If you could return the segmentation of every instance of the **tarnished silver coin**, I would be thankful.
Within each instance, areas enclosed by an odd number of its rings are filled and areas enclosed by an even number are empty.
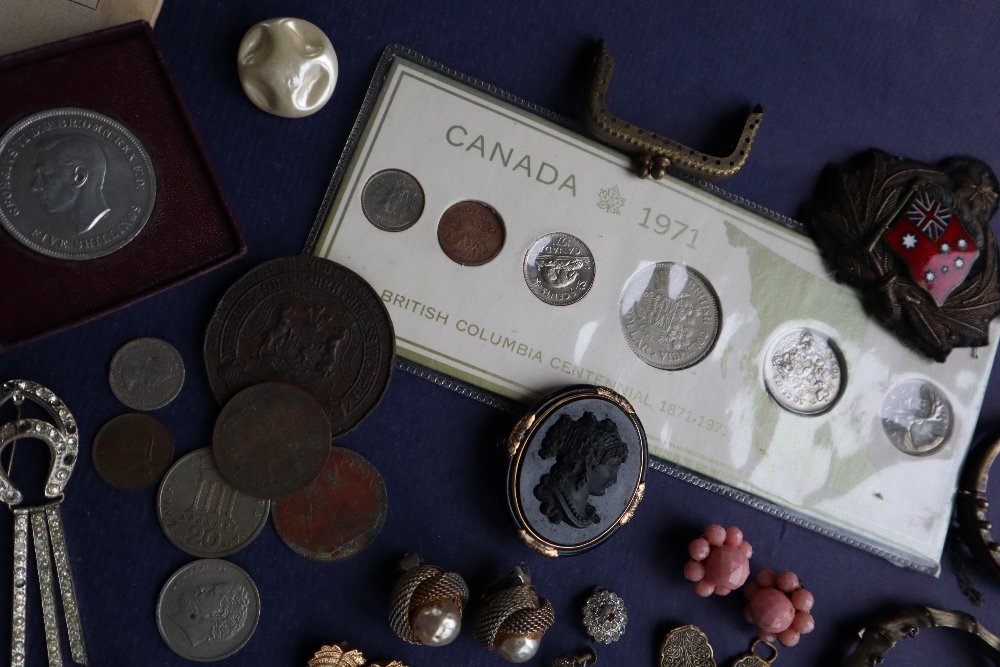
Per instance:
[[[157,512],[161,527],[171,542],[184,551],[195,556],[208,558],[228,556],[245,547],[257,537],[266,523],[271,501],[252,497],[237,490],[224,479],[218,469],[211,448],[202,448],[185,455],[170,468],[160,486],[157,501]]]
[[[844,369],[841,355],[835,343],[823,333],[814,329],[796,328],[782,333],[771,345],[764,356],[764,384],[774,400],[787,411],[802,415],[817,415],[830,409],[839,397],[844,385]]]
[[[14,124],[0,139],[0,224],[21,243],[39,253],[60,259],[82,260],[100,257],[122,248],[140,233],[153,213],[157,191],[157,180],[152,160],[142,142],[121,123],[100,113],[79,108],[56,108],[33,114]]]
[[[109,374],[109,384],[116,398],[128,407],[137,410],[156,410],[168,404],[180,393],[186,376],[182,358],[175,348],[164,340],[146,337],[133,340],[121,347],[112,358]]]
[[[938,387],[928,381],[917,379],[910,379],[897,384],[883,399],[880,415],[884,432],[894,446],[904,453],[916,456],[928,456],[940,450],[949,442],[953,432],[954,414],[950,403]]]
[[[683,264],[674,262],[662,262],[644,267],[633,276],[623,292],[620,309],[621,323],[626,340],[635,354],[646,363],[656,368],[667,370],[681,370],[695,365],[705,358],[714,346],[721,326],[722,314],[718,299],[708,281],[701,273]]]
[[[829,410],[839,397],[845,384],[842,357],[835,343],[823,333],[809,328],[795,328],[780,335],[770,346],[765,356],[763,370],[765,385],[769,393],[781,407],[791,412],[803,415],[815,415]]]
[[[195,561],[181,568],[172,575],[161,590],[156,609],[157,625],[162,638],[175,653],[187,659],[204,662],[218,660],[234,654],[246,644],[255,630],[260,614],[260,599],[256,585],[243,569],[225,560],[205,559]]]
[[[389,169],[379,172],[370,177],[363,189],[361,199],[362,209],[367,219],[375,226],[385,231],[395,232],[406,230],[417,222],[424,209],[424,193],[416,179],[408,173],[397,169]]]
[[[572,235],[560,232],[554,232],[538,238],[525,255],[523,270],[525,280],[528,287],[537,298],[550,305],[567,305],[577,302],[587,294],[593,284],[595,275],[595,263],[592,253],[583,241]]]

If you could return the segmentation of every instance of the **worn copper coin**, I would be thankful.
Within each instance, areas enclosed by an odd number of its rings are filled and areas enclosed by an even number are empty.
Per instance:
[[[328,416],[333,437],[351,430],[376,407],[388,385],[395,353],[393,328],[382,300],[361,277],[339,264],[317,257],[299,256],[273,260],[256,267],[229,288],[219,304],[206,332],[204,354],[210,385],[217,399],[223,403],[243,388],[270,380],[296,385],[308,390],[322,405]]]
[[[270,501],[252,497],[237,490],[224,479],[218,469],[212,450],[206,447],[192,451],[180,459],[169,469],[160,486],[157,498],[157,514],[162,529],[171,542],[187,553],[204,558],[221,557],[231,555],[251,543],[261,531],[269,514]]]
[[[448,257],[457,263],[468,266],[477,266],[487,263],[496,257],[502,248],[505,240],[505,229],[503,221],[494,209],[483,203],[475,201],[463,201],[450,206],[442,216],[438,226],[438,239],[442,249]]]
[[[334,446],[322,472],[306,489],[275,502],[273,514],[275,526],[281,539],[298,555],[313,560],[327,562],[344,560],[357,554],[370,545],[382,530],[387,512],[387,496],[384,482],[375,467],[366,459],[354,451]]]
[[[173,457],[174,446],[170,432],[164,424],[152,416],[136,413],[127,413],[114,418],[103,426],[94,438],[92,450],[93,463],[100,477],[110,485],[123,490],[134,490],[144,488],[158,482],[169,466]]]
[[[216,422],[213,437],[213,452],[220,472],[236,489],[258,498],[276,499],[297,492],[313,481],[323,468],[329,454],[331,438],[329,424],[321,405],[306,391],[295,386],[276,383],[264,383],[243,390],[224,406]]]

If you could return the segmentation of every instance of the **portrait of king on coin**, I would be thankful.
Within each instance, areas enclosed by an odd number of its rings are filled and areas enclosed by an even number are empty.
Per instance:
[[[571,555],[597,546],[630,518],[642,496],[648,452],[645,433],[626,399],[606,389],[580,385],[563,390],[544,399],[529,413],[530,426],[522,432],[523,419],[512,435],[508,445],[513,452],[509,469],[508,500],[515,520],[534,548],[540,545],[553,552],[547,555]]]
[[[97,258],[120,249],[137,237],[152,216],[157,192],[156,173],[149,154],[140,140],[120,122],[94,111],[72,108],[57,108],[33,114],[16,123],[0,137],[0,220],[4,228],[23,245],[37,252],[61,259],[80,260]]]

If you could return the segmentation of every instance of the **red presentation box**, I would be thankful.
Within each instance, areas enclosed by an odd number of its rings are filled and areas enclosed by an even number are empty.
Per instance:
[[[0,58],[0,133],[31,114],[53,108],[76,107],[96,111],[124,124],[144,144],[154,163],[158,182],[156,203],[151,217],[139,235],[121,249],[93,260],[64,260],[42,255],[23,245],[0,226],[0,351],[90,320],[150,296],[232,261],[244,254],[247,249],[186,108],[173,81],[149,25],[138,21]]]

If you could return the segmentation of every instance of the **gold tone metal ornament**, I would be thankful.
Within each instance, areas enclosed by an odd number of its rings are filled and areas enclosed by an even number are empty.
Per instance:
[[[597,663],[597,655],[593,648],[586,646],[575,656],[563,656],[556,658],[551,662],[549,667],[588,667]]]
[[[675,141],[633,125],[613,115],[608,108],[607,95],[615,65],[615,60],[601,41],[588,97],[584,121],[586,128],[601,142],[635,156],[636,160],[636,174],[643,178],[651,176],[655,179],[661,179],[668,169],[698,178],[714,181],[726,179],[736,174],[747,160],[763,116],[763,108],[759,105],[749,114],[736,147],[729,156],[713,156],[697,151]]]
[[[757,639],[752,643],[748,654],[740,657],[733,663],[732,667],[770,667],[778,656],[778,650],[772,643],[763,640]],[[770,649],[771,653],[770,659],[765,658],[757,652],[757,648],[761,643]]]
[[[959,490],[956,496],[956,509],[961,535],[975,558],[995,575],[1000,576],[1000,545],[991,534],[992,525],[987,516],[988,503],[987,492],[990,470],[1000,452],[1000,433],[994,433],[987,442],[980,444],[970,453],[962,471],[959,482]]]
[[[334,645],[326,645],[320,648],[308,662],[308,667],[362,667],[365,663],[365,659],[359,650],[347,650],[347,644],[342,642]]]
[[[994,664],[1000,665],[1000,639],[980,624],[975,617],[961,611],[945,611],[922,606],[902,608],[893,618],[878,624],[870,624],[858,633],[862,640],[844,662],[842,667],[872,667],[884,662],[886,654],[902,639],[916,637],[921,630],[933,627],[947,627],[962,630],[973,635],[982,641],[985,654]]]
[[[954,347],[980,347],[988,344],[989,323],[1000,311],[997,244],[989,223],[997,208],[998,181],[988,164],[971,157],[954,157],[933,165],[891,155],[879,150],[866,151],[842,165],[828,166],[813,198],[801,212],[827,264],[837,280],[857,289],[868,312],[907,344],[936,361],[943,362]]]
[[[537,653],[542,637],[555,620],[554,610],[548,599],[539,597],[536,593],[527,566],[523,563],[512,567],[508,575],[494,583],[484,596],[475,620],[474,637],[488,649],[496,651],[509,662],[521,663],[531,659]]]
[[[686,625],[671,630],[666,636],[660,650],[660,667],[716,667],[713,650],[706,635],[695,625]]]
[[[469,599],[469,589],[463,578],[455,572],[446,572],[439,567],[423,563],[419,555],[412,554],[404,557],[399,566],[405,571],[395,586],[391,597],[390,624],[396,634],[407,642],[435,647],[449,644],[457,637],[461,629],[463,610]]]
[[[345,641],[340,643],[321,647],[307,663],[307,667],[407,667],[399,660],[367,662],[362,653],[356,649],[348,650]]]
[[[616,530],[631,519],[644,493],[648,446],[644,429],[634,410],[625,398],[607,388],[576,384],[542,398],[514,428],[508,439],[507,450],[511,455],[508,471],[508,505],[522,542],[538,553],[550,557],[576,555],[598,546],[611,537]]]

